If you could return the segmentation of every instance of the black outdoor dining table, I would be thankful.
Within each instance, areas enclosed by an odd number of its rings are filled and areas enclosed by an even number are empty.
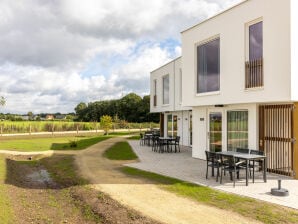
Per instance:
[[[246,162],[246,186],[248,186],[248,179],[249,161],[263,160],[263,178],[264,182],[267,182],[266,169],[267,171],[267,157],[263,155],[258,155],[245,153],[241,153],[233,151],[224,151],[222,152],[217,152],[217,154],[226,155],[231,156],[231,155],[241,160],[245,160]],[[254,182],[254,168],[253,170],[253,184]]]

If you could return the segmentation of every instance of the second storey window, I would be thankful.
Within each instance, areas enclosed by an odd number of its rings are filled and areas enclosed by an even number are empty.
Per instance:
[[[249,49],[248,55],[248,59],[245,64],[245,71],[246,75],[245,80],[245,88],[247,89],[251,88],[262,87],[263,85],[263,22],[261,21],[259,22],[258,22],[248,26],[248,51]]]
[[[259,22],[255,24],[249,26],[249,60],[251,61],[255,60],[259,60],[263,58],[263,34],[262,36],[263,30],[263,26],[262,22]]]
[[[169,104],[169,75],[167,75],[163,77],[163,104]]]
[[[202,93],[218,91],[220,90],[220,39],[218,38],[209,42],[198,46],[197,49],[197,93]]]

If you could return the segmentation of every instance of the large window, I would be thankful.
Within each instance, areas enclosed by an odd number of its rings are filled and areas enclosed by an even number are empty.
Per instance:
[[[208,92],[219,91],[220,89],[220,40],[219,38],[204,44],[197,47],[197,93],[204,93]]]
[[[228,111],[227,114],[227,127],[228,131],[227,136],[227,140],[228,144],[227,147],[229,151],[235,151],[237,147],[238,148],[248,148],[248,111]]]
[[[163,104],[169,104],[169,75],[167,75],[163,77]]]
[[[263,58],[263,23],[261,22],[259,22],[249,26],[249,59],[250,61],[255,60],[259,60]]]

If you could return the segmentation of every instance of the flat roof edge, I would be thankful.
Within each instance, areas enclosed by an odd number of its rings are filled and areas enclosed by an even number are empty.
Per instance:
[[[157,68],[150,72],[151,73],[156,71],[163,67],[164,67],[173,62],[181,58],[183,56],[180,56],[176,58],[161,66]]]
[[[180,32],[181,34],[190,30],[196,27],[201,25],[202,24],[219,16],[239,6],[246,3],[251,0],[242,0],[242,1],[232,6],[227,9],[216,14],[198,23]]]

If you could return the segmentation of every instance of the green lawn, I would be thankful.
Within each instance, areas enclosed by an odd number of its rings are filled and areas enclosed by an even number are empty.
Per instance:
[[[0,217],[1,223],[14,223],[14,217],[12,208],[11,203],[8,197],[7,196],[6,190],[7,190],[5,185],[4,184],[6,176],[6,166],[5,159],[1,154],[0,156],[0,212]]]
[[[133,140],[140,140],[140,135],[134,135],[129,137],[126,139]]]
[[[29,138],[17,139],[19,138],[1,139],[0,142],[0,150],[4,150],[25,151],[36,151],[59,150],[79,150],[84,149],[94,144],[112,137],[113,136],[99,136],[95,137],[85,136],[81,136],[77,137],[57,137],[35,138],[37,137],[32,138],[28,137]],[[71,147],[71,142],[76,142],[76,147]]]
[[[205,204],[217,207],[221,209],[230,210],[237,213],[252,219],[258,220],[265,223],[271,223],[275,224],[284,223],[298,223],[298,211],[280,206],[257,200],[246,197],[242,197],[237,195],[226,193],[211,189],[212,188],[197,185],[176,179],[149,172],[144,171],[133,168],[127,167],[123,167],[122,171],[128,175],[136,177],[148,179],[160,185],[162,188],[175,193],[181,196],[183,196]]]
[[[114,160],[133,160],[138,158],[136,154],[133,151],[130,146],[127,142],[118,142],[111,147],[105,151],[104,156],[109,159]]]

